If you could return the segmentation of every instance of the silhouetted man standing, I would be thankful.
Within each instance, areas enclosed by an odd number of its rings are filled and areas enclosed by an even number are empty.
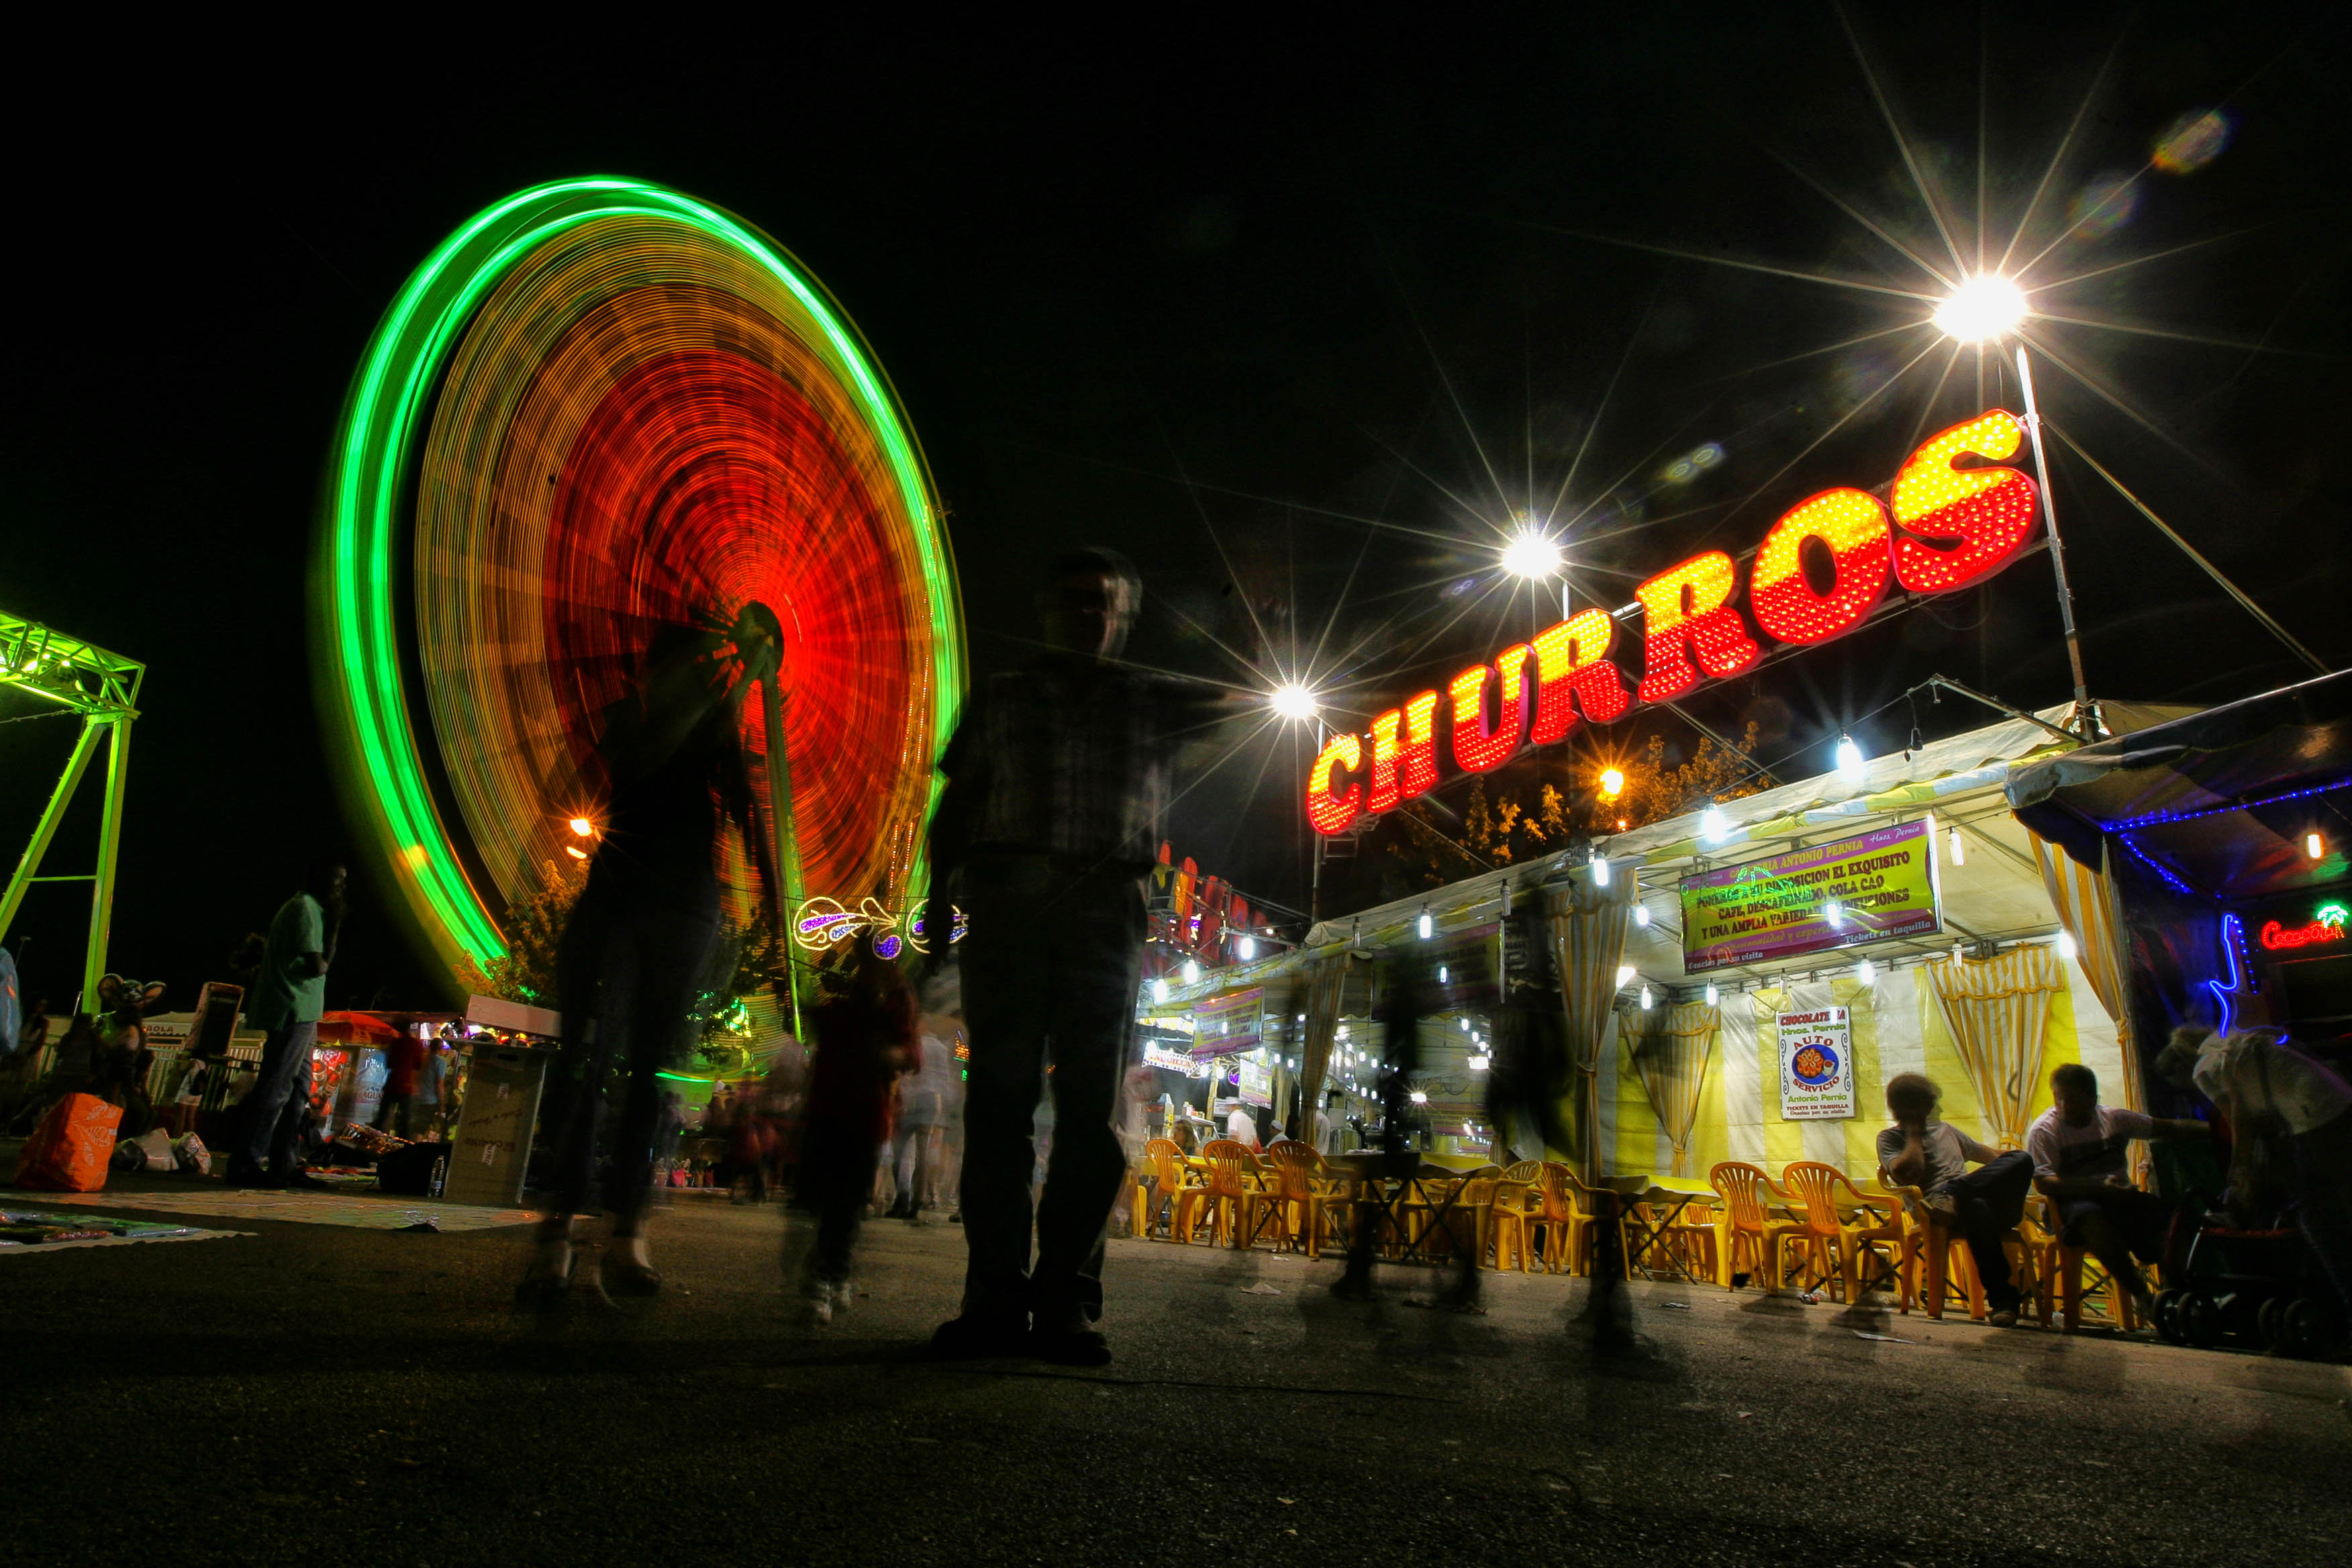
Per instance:
[[[234,1184],[251,1186],[310,1186],[320,1184],[299,1171],[297,1144],[312,1094],[311,1066],[318,1021],[323,1010],[324,977],[332,959],[342,914],[346,871],[339,863],[313,862],[300,890],[281,906],[270,924],[265,952],[246,1011],[247,1021],[267,1031],[258,1079],[245,1102],[246,1120],[240,1145],[233,1154],[227,1179]]]
[[[948,951],[950,878],[970,930],[957,948],[971,1043],[961,1202],[970,1258],[961,1312],[934,1336],[936,1352],[951,1357],[1029,1353],[1073,1364],[1103,1364],[1109,1352],[1098,1330],[1104,1235],[1126,1166],[1115,1123],[1120,1084],[1129,1058],[1146,928],[1144,880],[1154,860],[1175,742],[1221,710],[1218,695],[1116,663],[1140,603],[1139,579],[1117,552],[1091,548],[1057,560],[1038,599],[1049,651],[976,692],[940,765],[948,782],[929,831],[934,894],[923,925],[936,960]],[[1035,1218],[1036,1254],[1031,1264],[1033,1121],[1050,1066],[1055,1131]]]

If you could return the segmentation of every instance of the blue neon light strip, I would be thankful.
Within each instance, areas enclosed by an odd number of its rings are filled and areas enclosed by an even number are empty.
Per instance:
[[[2326,784],[2249,801],[2244,801],[2189,812],[2152,814],[2104,825],[2109,832],[2127,832],[2155,826],[2190,821],[2237,811],[2243,811],[2352,788],[2352,780],[2344,780]]]

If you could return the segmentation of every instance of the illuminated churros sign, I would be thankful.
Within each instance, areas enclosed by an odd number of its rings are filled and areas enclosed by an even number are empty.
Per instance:
[[[1441,720],[1457,768],[1477,773],[1497,769],[1524,748],[1560,742],[1581,722],[1612,723],[1639,704],[1672,703],[1708,680],[1738,677],[1756,666],[1766,651],[1757,633],[1785,646],[1827,643],[1863,626],[1894,584],[1920,596],[1955,592],[1991,577],[2013,559],[2032,533],[2040,498],[2025,474],[2000,464],[2019,452],[2026,435],[2018,416],[1994,409],[1946,430],[1921,446],[1900,468],[1885,496],[1844,487],[1817,493],[1787,510],[1763,538],[1750,564],[1742,615],[1738,564],[1725,552],[1704,552],[1649,579],[1634,592],[1641,621],[1640,675],[1629,689],[1627,669],[1612,658],[1618,622],[1599,606],[1584,610],[1455,677],[1444,691],[1428,690],[1374,718],[1366,732],[1338,735],[1318,755],[1307,785],[1307,814],[1318,832],[1336,836],[1368,814],[1386,813],[1438,784]]]

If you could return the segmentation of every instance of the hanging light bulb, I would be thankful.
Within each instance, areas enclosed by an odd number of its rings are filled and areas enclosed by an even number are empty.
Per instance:
[[[1710,1005],[1717,1005],[1719,999],[1719,994],[1718,987],[1713,984],[1709,984],[1705,989],[1705,1000]]]
[[[1647,928],[1652,922],[1652,918],[1645,905],[1636,903],[1633,916],[1637,927]]]
[[[1500,912],[1503,918],[1507,919],[1513,914],[1514,896],[1513,883],[1506,879],[1501,885],[1501,908]]]
[[[1828,923],[1832,930],[1843,930],[1844,923],[1844,911],[1841,901],[1832,900],[1826,902],[1823,907],[1823,912]]]
[[[1164,1004],[1169,1000],[1170,988],[1164,975],[1154,979],[1152,986],[1154,1003]]]
[[[1440,965],[1438,971],[1437,977],[1440,984],[1444,984],[1449,983],[1449,966]]]
[[[1188,984],[1196,984],[1200,977],[1200,967],[1197,962],[1188,958],[1181,967],[1181,973],[1184,983]]]
[[[1591,858],[1591,866],[1593,883],[1597,887],[1607,887],[1610,882],[1610,868],[1608,858],[1596,855]]]
[[[2325,858],[2326,847],[2322,835],[2315,830],[2305,834],[2304,841],[2305,851],[2308,858],[2317,860]]]
[[[1417,921],[1417,933],[1420,938],[1425,940],[1431,937],[1433,931],[1433,919],[1425,904],[1420,912]]]
[[[1645,983],[1643,986],[1640,993],[1640,1006],[1644,1010],[1650,1010],[1654,1005],[1654,996],[1651,987]]]
[[[1703,841],[1713,843],[1721,841],[1728,833],[1727,819],[1719,807],[1710,806],[1702,811],[1700,825],[1700,836]]]
[[[1459,1020],[1460,1029],[1465,1033],[1470,1031],[1470,1025],[1468,1019],[1465,1017]]]
[[[1256,955],[1256,942],[1253,936],[1244,935],[1236,942],[1237,956],[1244,962],[1253,961]]]
[[[1856,978],[1863,986],[1873,986],[1877,976],[1874,963],[1872,960],[1865,958],[1857,966]]]
[[[2055,942],[2056,951],[2062,960],[2072,962],[2078,957],[2079,948],[2075,939],[2071,931],[2062,929],[2058,934]]]
[[[1956,867],[1964,866],[1966,859],[1965,844],[1959,826],[1954,826],[1949,830],[1948,841],[1951,864]]]
[[[1836,772],[1850,779],[1859,778],[1865,770],[1865,762],[1859,747],[1849,735],[1842,734],[1836,744],[1834,754]]]

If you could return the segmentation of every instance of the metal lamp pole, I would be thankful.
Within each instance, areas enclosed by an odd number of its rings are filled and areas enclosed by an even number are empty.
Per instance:
[[[2074,685],[2074,725],[2086,742],[2097,740],[2098,719],[2088,691],[2061,538],[2055,520],[2053,497],[2027,350],[2021,342],[2014,350],[2025,405],[2027,431],[2032,444],[2041,494],[2041,503],[2049,542],[2062,622]]]

